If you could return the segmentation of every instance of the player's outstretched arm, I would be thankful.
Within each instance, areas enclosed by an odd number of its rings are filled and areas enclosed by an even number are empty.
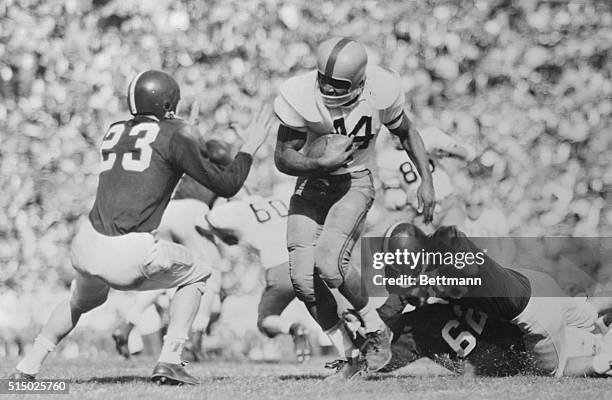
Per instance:
[[[409,156],[416,166],[422,180],[422,182],[417,192],[417,196],[420,208],[422,207],[424,220],[425,224],[431,222],[433,218],[433,214],[435,198],[435,194],[433,186],[433,181],[429,167],[429,162],[426,150],[421,137],[417,130],[416,130],[408,117],[404,112],[399,128],[391,129],[391,133],[399,137],[404,148]]]
[[[278,170],[288,175],[297,176],[302,176],[323,173],[333,171],[346,163],[354,151],[353,146],[339,148],[334,148],[333,143],[325,152],[323,156],[316,158],[307,157],[299,151],[304,145],[306,141],[306,133],[295,130],[285,125],[280,124],[278,131],[275,153],[275,163]],[[342,146],[346,146],[345,142]]]
[[[247,154],[254,155],[265,141],[272,130],[275,123],[275,118],[270,105],[266,104],[261,107],[256,116],[251,121],[247,128],[239,133],[244,141],[240,151]]]
[[[230,164],[225,166],[216,163],[210,159],[206,151],[206,147],[200,136],[192,126],[186,124],[173,136],[171,144],[171,156],[175,165],[200,183],[221,197],[232,197],[239,191],[247,177],[253,160],[253,155],[263,143],[272,128],[273,120],[269,107],[263,108],[246,130],[246,140],[241,150]]]

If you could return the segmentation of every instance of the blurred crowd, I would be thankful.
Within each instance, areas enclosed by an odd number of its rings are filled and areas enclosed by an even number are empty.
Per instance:
[[[7,295],[6,287],[24,293],[67,289],[71,278],[68,247],[77,219],[89,210],[95,194],[98,160],[97,145],[111,121],[128,118],[125,92],[130,79],[141,70],[155,68],[171,72],[182,85],[181,115],[186,118],[195,99],[199,105],[199,127],[205,137],[237,142],[235,126],[245,125],[260,105],[271,101],[280,83],[291,75],[314,66],[313,49],[328,35],[350,35],[367,44],[370,61],[387,65],[401,74],[408,105],[418,126],[434,126],[478,149],[478,168],[455,171],[471,183],[465,201],[484,205],[499,216],[488,221],[503,227],[498,234],[521,236],[612,236],[612,224],[612,6],[609,1],[555,0],[371,1],[340,2],[313,0],[306,2],[270,0],[245,1],[31,0],[6,0],[0,3],[0,195],[0,295]],[[274,169],[271,155],[274,137],[259,154],[249,183],[263,188],[283,178]]]

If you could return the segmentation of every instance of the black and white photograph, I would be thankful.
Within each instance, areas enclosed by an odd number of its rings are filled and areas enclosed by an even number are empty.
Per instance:
[[[287,0],[0,0],[0,398],[68,398],[81,399],[444,399],[605,399],[612,393],[612,3],[608,0]]]

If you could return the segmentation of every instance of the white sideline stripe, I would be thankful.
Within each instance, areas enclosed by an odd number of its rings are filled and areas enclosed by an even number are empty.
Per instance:
[[[129,103],[130,111],[133,115],[137,113],[137,111],[135,103],[135,98],[134,94],[135,88],[137,82],[140,77],[145,71],[142,71],[133,79],[129,86],[128,93],[128,99]]]

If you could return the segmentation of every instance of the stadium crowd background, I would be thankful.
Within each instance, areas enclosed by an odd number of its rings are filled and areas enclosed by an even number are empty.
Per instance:
[[[482,155],[475,167],[459,171],[471,183],[465,200],[495,211],[500,218],[488,221],[500,227],[497,233],[518,236],[612,236],[612,118],[612,7],[609,2],[508,0],[420,1],[283,2],[276,0],[240,1],[200,1],[72,0],[60,1],[6,0],[0,3],[0,172],[0,315],[20,314],[22,329],[30,326],[30,319],[22,317],[41,307],[41,303],[65,293],[72,276],[68,248],[78,218],[89,210],[95,194],[98,162],[97,145],[110,122],[129,117],[125,104],[128,81],[140,70],[156,68],[173,73],[182,86],[181,115],[187,119],[192,102],[199,100],[199,129],[208,137],[235,142],[234,124],[243,125],[263,103],[271,101],[279,84],[292,74],[314,66],[313,52],[318,42],[332,34],[357,37],[367,45],[371,62],[385,64],[401,74],[409,106],[419,126],[434,126],[475,147]],[[274,137],[258,155],[251,182],[266,188],[283,179],[274,169],[272,158]]]

